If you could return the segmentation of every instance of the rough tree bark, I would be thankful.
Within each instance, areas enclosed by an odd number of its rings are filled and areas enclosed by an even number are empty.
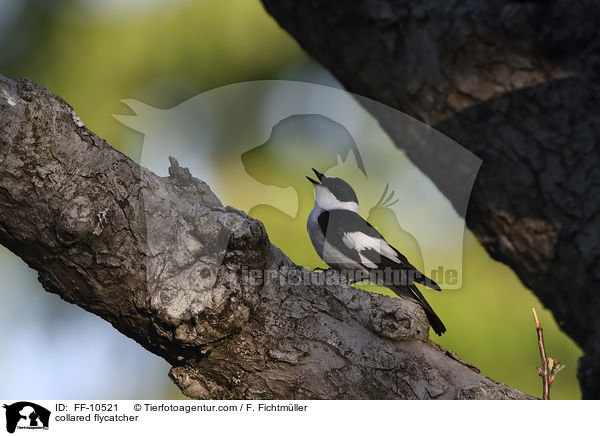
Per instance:
[[[38,271],[43,288],[109,321],[115,328],[173,365],[169,375],[185,394],[194,398],[409,398],[522,399],[531,397],[480,375],[475,368],[428,340],[429,327],[421,308],[410,302],[373,294],[341,284],[318,285],[322,275],[295,265],[270,242],[262,224],[232,207],[224,207],[208,187],[172,160],[169,177],[161,178],[139,166],[88,130],[64,101],[26,79],[15,81],[0,76],[0,242]],[[317,283],[283,284],[277,279],[261,284],[243,275],[243,268],[304,274]]]
[[[561,328],[586,352],[579,364],[578,374],[584,398],[600,398],[600,244],[600,88],[597,84],[600,17],[595,1],[426,0],[422,1],[396,0],[321,1],[261,0],[281,26],[292,34],[307,52],[331,71],[348,90],[386,103],[433,126],[484,159],[473,191],[466,220],[469,227],[492,256],[508,265],[554,314]],[[380,116],[380,124],[461,211],[462,207],[452,195],[452,187],[462,182],[433,169],[449,165],[460,169],[460,162],[443,162],[444,155],[399,136],[392,121]]]

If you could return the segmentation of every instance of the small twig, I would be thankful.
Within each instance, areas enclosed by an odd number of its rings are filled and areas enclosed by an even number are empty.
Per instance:
[[[533,313],[536,325],[536,329],[538,338],[538,342],[542,363],[542,369],[538,368],[538,374],[542,377],[543,387],[543,400],[549,400],[550,380],[548,368],[548,360],[546,355],[545,348],[543,340],[543,329],[540,324],[535,308],[531,308]]]
[[[543,330],[539,322],[535,308],[532,308],[532,310],[536,324],[539,348],[542,361],[542,368],[538,368],[538,374],[542,377],[543,385],[543,400],[549,400],[550,398],[549,391],[557,373],[565,367],[561,362],[550,357],[547,357],[543,340]]]

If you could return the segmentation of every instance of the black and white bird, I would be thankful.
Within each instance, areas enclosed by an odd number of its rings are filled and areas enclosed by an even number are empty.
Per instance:
[[[368,277],[368,273],[391,271],[397,272],[395,277],[402,277],[402,281],[387,281],[383,284],[401,297],[415,302],[423,308],[433,330],[439,335],[446,331],[445,326],[425,299],[414,283],[423,284],[435,290],[441,290],[437,284],[415,268],[401,253],[386,241],[380,232],[359,215],[359,206],[357,197],[351,186],[342,179],[325,175],[313,169],[318,181],[308,177],[307,178],[315,187],[315,203],[307,221],[307,229],[312,243],[320,258],[333,269],[344,272],[358,272]]]

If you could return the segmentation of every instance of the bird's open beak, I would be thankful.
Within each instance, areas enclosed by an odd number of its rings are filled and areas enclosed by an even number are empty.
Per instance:
[[[309,181],[315,185],[318,185],[324,176],[325,175],[321,173],[316,170],[317,169],[312,168],[312,170],[315,174],[317,177],[319,181],[315,181],[315,180],[307,176],[307,178]]]

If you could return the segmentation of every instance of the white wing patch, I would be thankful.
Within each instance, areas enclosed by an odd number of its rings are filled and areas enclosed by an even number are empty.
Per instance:
[[[329,265],[334,264],[343,266],[345,268],[357,270],[361,270],[364,268],[359,264],[345,255],[328,242],[324,243],[322,260]]]
[[[370,249],[375,251],[381,255],[386,257],[398,263],[401,263],[393,248],[390,247],[385,240],[367,235],[361,232],[345,232],[342,238],[342,242],[349,248],[358,252],[362,262],[366,266],[370,268],[374,268],[378,267],[374,263],[363,256],[361,252],[367,249]]]

